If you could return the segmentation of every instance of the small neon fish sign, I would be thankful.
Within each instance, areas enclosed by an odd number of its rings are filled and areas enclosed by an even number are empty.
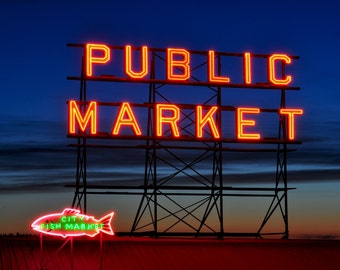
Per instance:
[[[60,213],[54,213],[50,214],[40,217],[34,221],[31,225],[32,229],[42,233],[56,236],[60,236],[64,238],[70,236],[82,236],[86,235],[92,237],[96,235],[100,232],[102,232],[110,235],[114,235],[111,225],[111,221],[114,214],[114,212],[112,212],[98,220],[91,216],[80,214],[80,210],[70,208],[66,208]]]

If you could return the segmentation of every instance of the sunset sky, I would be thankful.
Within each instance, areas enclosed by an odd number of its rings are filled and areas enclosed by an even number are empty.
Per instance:
[[[75,182],[76,149],[66,146],[75,141],[67,138],[67,100],[78,99],[79,83],[67,80],[67,76],[79,76],[80,56],[78,49],[67,47],[67,43],[100,42],[115,45],[129,44],[159,48],[175,47],[206,51],[212,49],[219,51],[241,53],[248,51],[261,54],[282,53],[300,56],[292,70],[294,78],[293,85],[301,87],[301,91],[293,91],[287,95],[287,105],[304,108],[304,115],[299,119],[298,136],[303,143],[297,146],[298,152],[290,153],[288,158],[289,184],[297,189],[289,193],[290,231],[293,237],[340,237],[340,87],[338,81],[340,77],[340,55],[336,52],[340,47],[340,4],[337,0],[314,1],[200,1],[92,1],[6,0],[0,2],[1,63],[0,70],[1,107],[0,116],[0,233],[31,232],[28,224],[38,216],[50,211],[57,211],[71,204],[74,190],[63,186]],[[103,179],[122,180],[134,180],[143,178],[144,168],[144,152],[140,149],[134,153],[130,151],[117,153],[113,160],[107,161],[99,155],[93,159],[92,172]],[[138,198],[127,199],[119,197],[98,197],[89,199],[89,209],[99,216],[113,208],[120,212],[114,224],[118,230],[129,230],[129,224],[138,206]],[[243,160],[235,157],[223,172],[241,175],[240,182],[252,176],[252,182],[260,181],[272,167],[273,161],[267,157]],[[230,210],[236,217],[226,226],[248,230],[249,223],[257,227],[257,218],[253,219],[253,204],[248,205],[246,200],[240,202],[235,200]],[[144,102],[148,91],[131,97],[128,84],[115,93],[115,99],[123,98]],[[271,106],[269,97],[262,91],[258,91],[259,99]],[[251,100],[245,98],[246,105],[251,106]],[[182,99],[191,97],[184,93]]]

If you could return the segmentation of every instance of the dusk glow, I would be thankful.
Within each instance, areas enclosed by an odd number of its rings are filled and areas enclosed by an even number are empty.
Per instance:
[[[339,25],[339,1],[308,2],[242,1],[234,3],[219,1],[187,1],[163,3],[156,1],[82,1],[1,1],[0,8],[2,65],[0,75],[2,99],[0,118],[0,233],[39,233],[31,228],[32,221],[48,213],[62,214],[65,208],[77,208],[76,178],[82,179],[82,164],[86,169],[87,184],[94,187],[87,196],[87,212],[100,220],[114,209],[115,217],[112,221],[115,232],[129,232],[134,229],[154,230],[143,214],[154,214],[153,201],[159,204],[159,231],[185,230],[220,231],[222,223],[224,232],[235,233],[288,231],[284,224],[284,199],[279,195],[288,190],[289,238],[340,238],[340,123],[339,56],[336,52],[340,46]],[[177,201],[170,197],[181,188],[195,185],[203,188],[190,190],[191,196],[178,196]],[[244,196],[248,187],[261,187],[266,196]],[[272,201],[281,201],[267,223],[261,227]],[[100,189],[98,186],[133,186],[141,189]],[[278,197],[268,195],[276,186],[277,177],[280,181]],[[167,206],[175,213],[170,222],[166,221]],[[154,181],[163,184],[164,190],[152,190]],[[219,192],[241,196],[226,196],[220,201]],[[281,180],[286,177],[288,186],[281,185]],[[204,201],[205,196],[212,196],[210,201]],[[178,221],[179,227],[171,226]],[[220,217],[221,208],[225,214]]]

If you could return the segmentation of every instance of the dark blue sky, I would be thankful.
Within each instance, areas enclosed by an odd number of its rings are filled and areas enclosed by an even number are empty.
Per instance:
[[[298,131],[303,143],[292,157],[292,168],[297,171],[292,181],[309,181],[340,180],[340,142],[340,89],[338,81],[340,77],[339,61],[340,36],[339,1],[315,1],[173,1],[169,2],[155,1],[29,1],[9,0],[0,2],[1,65],[0,70],[1,107],[0,112],[0,186],[3,191],[35,185],[44,189],[74,180],[75,152],[66,146],[70,141],[66,137],[67,113],[66,100],[77,98],[79,87],[77,83],[65,80],[67,76],[79,74],[79,52],[75,49],[67,47],[66,43],[84,43],[92,41],[118,45],[132,44],[137,46],[146,45],[153,47],[179,47],[201,50],[213,49],[217,51],[266,53],[283,52],[301,57],[294,72],[294,85],[301,87],[301,91],[288,94],[288,104],[305,109]],[[114,174],[121,177],[121,171],[117,168]],[[105,174],[104,165],[97,172]],[[310,169],[319,171],[310,173]]]

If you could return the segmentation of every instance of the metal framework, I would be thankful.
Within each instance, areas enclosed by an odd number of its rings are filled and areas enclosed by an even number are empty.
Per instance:
[[[77,139],[77,143],[72,144],[77,150],[77,168],[75,185],[68,185],[76,189],[71,207],[81,208],[86,214],[87,204],[87,195],[92,194],[132,195],[141,197],[130,232],[122,232],[117,234],[148,235],[153,237],[166,236],[215,236],[221,238],[231,236],[248,236],[261,238],[267,235],[278,235],[284,238],[289,238],[288,215],[288,190],[293,189],[288,187],[287,174],[287,153],[296,149],[288,149],[288,144],[297,144],[301,142],[289,141],[286,136],[286,128],[285,117],[279,116],[277,137],[253,142],[248,141],[247,148],[238,146],[240,142],[235,139],[195,139],[194,134],[195,117],[192,103],[181,104],[180,131],[182,135],[180,139],[176,140],[171,139],[169,129],[164,131],[165,136],[161,138],[154,135],[154,109],[156,103],[172,103],[167,91],[168,82],[157,79],[156,73],[157,61],[165,62],[164,49],[151,49],[151,69],[149,78],[137,82],[147,84],[149,88],[148,100],[144,104],[134,105],[147,108],[147,134],[138,138],[129,136],[117,136],[115,140],[130,140],[129,145],[113,144],[97,144],[88,142],[96,139],[85,134],[67,135]],[[121,148],[145,149],[145,161],[144,180],[142,185],[134,186],[101,185],[89,184],[87,177],[87,151],[90,147],[99,148]],[[227,161],[224,154],[229,152],[244,152],[256,157],[256,153],[270,152],[276,155],[277,164],[273,187],[236,187],[228,184],[228,171],[223,169]],[[225,229],[225,224],[228,220],[224,206],[228,203],[225,197],[268,197],[270,201],[258,230],[253,232],[230,232]],[[217,105],[220,109],[216,115],[216,124],[220,134],[223,126],[223,113],[229,111],[235,111],[235,107],[224,105],[222,99],[224,89],[220,85],[207,84],[198,78],[191,76],[192,83],[183,83],[183,87],[197,86],[203,88],[206,93],[201,105],[206,106]],[[80,80],[80,95],[79,104],[84,112],[88,103],[87,96],[87,81],[125,82],[123,78],[107,77],[97,77],[89,78],[85,76],[84,62],[80,77],[68,77],[69,80]],[[281,92],[280,99],[280,108],[286,108],[286,90],[298,90],[298,87],[278,87],[265,84],[259,85],[231,85],[227,87],[273,89]],[[275,215],[279,215],[283,230],[266,232],[266,226]],[[242,56],[241,54],[219,53],[216,57],[218,75],[221,75],[221,57],[225,55],[232,56]],[[190,69],[197,70],[206,67],[207,62],[203,61]],[[279,109],[261,109],[262,112],[277,113]],[[119,102],[106,103],[102,102],[102,106],[118,106]],[[105,139],[113,139],[108,134],[103,134],[96,136]],[[202,51],[189,51],[193,54],[202,55]],[[268,58],[268,55],[254,55],[259,58]],[[73,47],[85,47],[78,44],[68,44]],[[110,46],[115,49],[122,49],[122,47]],[[281,74],[285,74],[283,65]]]

